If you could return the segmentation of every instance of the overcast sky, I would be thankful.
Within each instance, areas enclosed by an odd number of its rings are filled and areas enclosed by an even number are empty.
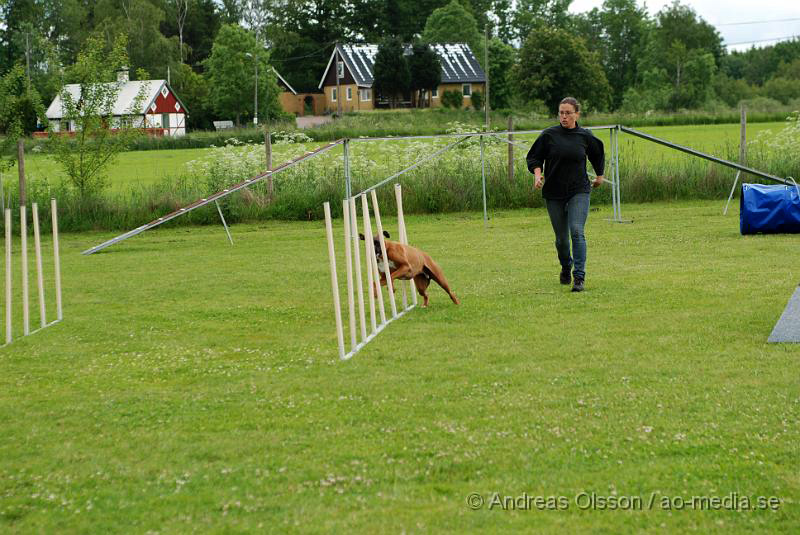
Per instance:
[[[800,0],[683,0],[682,4],[691,6],[698,15],[718,30],[729,50],[745,50],[753,46],[757,47],[774,44],[778,39],[794,36],[800,37]],[[574,13],[585,12],[602,5],[603,0],[573,0],[569,10]],[[664,0],[637,0],[637,5],[646,5],[649,13],[653,15],[672,2]]]

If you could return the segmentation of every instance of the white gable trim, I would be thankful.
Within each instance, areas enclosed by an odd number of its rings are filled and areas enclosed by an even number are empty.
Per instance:
[[[297,95],[297,93],[292,87],[280,74],[273,66],[272,69],[273,71],[279,79],[285,84],[294,95]]]
[[[318,87],[320,89],[322,88],[326,77],[335,56],[336,56],[338,49],[335,47],[333,52],[332,53],[328,63],[325,70],[324,71]]]
[[[155,102],[158,97],[161,93],[166,83],[165,81],[160,81],[163,82],[159,85],[152,98],[146,105],[141,113],[148,113],[156,105]]]

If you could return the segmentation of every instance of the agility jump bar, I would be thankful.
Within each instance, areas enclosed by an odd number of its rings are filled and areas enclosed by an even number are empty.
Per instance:
[[[769,180],[786,185],[794,185],[786,180],[755,169],[729,161],[680,145],[661,139],[627,127],[619,125],[620,131],[631,134],[646,140],[672,148],[723,165]]]
[[[343,138],[320,148],[307,152],[303,155],[289,161],[261,174],[229,187],[210,196],[199,199],[184,207],[100,244],[82,252],[83,255],[89,255],[162,224],[170,220],[185,214],[193,210],[207,205],[235,192],[252,185],[280,172],[288,169],[304,161],[317,156],[343,143]]]

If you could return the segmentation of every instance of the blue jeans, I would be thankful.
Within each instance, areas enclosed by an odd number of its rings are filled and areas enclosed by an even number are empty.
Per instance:
[[[587,249],[584,228],[588,215],[590,200],[590,193],[579,193],[567,200],[545,200],[548,212],[555,235],[555,245],[562,268],[568,269],[573,266],[573,275],[575,279],[585,279],[585,268]],[[570,237],[572,244],[572,256],[570,252]]]

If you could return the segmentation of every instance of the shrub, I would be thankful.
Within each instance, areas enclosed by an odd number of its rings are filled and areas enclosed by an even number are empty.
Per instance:
[[[476,91],[472,93],[471,98],[472,105],[475,110],[482,110],[484,102],[484,96],[482,92]]]
[[[443,106],[447,108],[460,109],[463,103],[463,96],[461,92],[453,90],[449,90],[444,92],[441,97],[441,101]]]

